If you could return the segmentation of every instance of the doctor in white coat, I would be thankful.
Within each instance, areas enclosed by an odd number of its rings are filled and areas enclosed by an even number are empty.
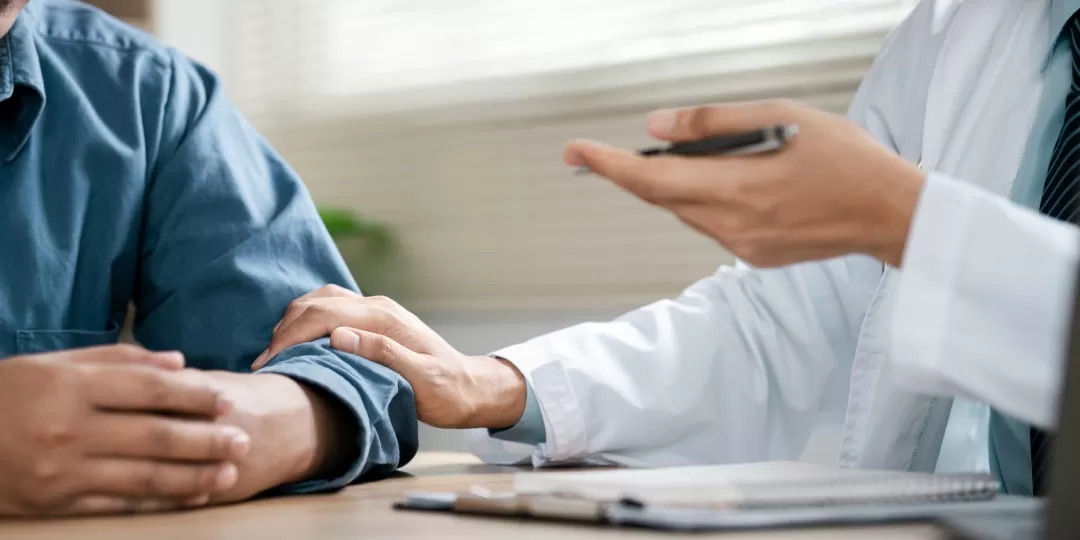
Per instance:
[[[611,322],[579,324],[482,357],[465,357],[395,302],[325,288],[296,301],[283,318],[265,358],[291,344],[332,333],[332,344],[397,369],[415,387],[421,420],[440,427],[483,428],[472,433],[475,451],[487,461],[542,466],[568,461],[656,467],[797,458],[814,454],[845,467],[930,471],[983,470],[993,468],[987,454],[1028,452],[1026,436],[988,452],[990,407],[1004,418],[1050,429],[1054,425],[1078,245],[1076,227],[1036,213],[1052,150],[1061,130],[1074,62],[1066,28],[1080,1],[923,1],[890,36],[858,92],[846,119],[781,101],[663,111],[650,115],[647,128],[659,139],[680,140],[780,123],[798,124],[801,133],[775,155],[719,158],[640,158],[630,152],[590,142],[572,142],[564,158],[570,165],[584,165],[715,238],[752,266],[723,267],[675,297],[633,311]]]

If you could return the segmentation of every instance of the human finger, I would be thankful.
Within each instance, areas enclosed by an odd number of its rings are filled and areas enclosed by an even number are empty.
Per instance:
[[[201,464],[118,458],[98,458],[87,462],[84,484],[86,493],[97,493],[124,497],[147,498],[170,498],[185,499],[199,496],[205,493],[215,493],[227,490],[235,485],[238,479],[238,471],[233,463]]]
[[[235,461],[245,456],[250,448],[250,436],[237,426],[215,424],[207,421],[165,417],[158,415],[97,413],[90,421],[93,426],[86,438],[86,450],[90,455],[100,457],[119,457],[210,462]]]
[[[171,372],[135,366],[106,366],[93,366],[88,372],[86,389],[90,403],[99,409],[112,410],[129,410],[163,412],[202,416],[216,416],[226,413],[232,404],[218,389],[199,377],[184,376],[183,372]]]

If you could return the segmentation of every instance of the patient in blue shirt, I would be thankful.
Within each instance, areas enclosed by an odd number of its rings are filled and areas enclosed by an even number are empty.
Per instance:
[[[299,178],[231,106],[213,73],[147,36],[86,5],[58,0],[0,0],[0,275],[0,478],[0,514],[45,514],[155,510],[243,499],[268,490],[291,493],[327,490],[386,474],[410,460],[418,447],[413,390],[396,373],[358,357],[330,349],[324,339],[292,347],[252,375],[250,365],[267,344],[273,328],[292,299],[327,284],[356,289]],[[136,306],[135,339],[146,350],[116,344],[129,304]]]

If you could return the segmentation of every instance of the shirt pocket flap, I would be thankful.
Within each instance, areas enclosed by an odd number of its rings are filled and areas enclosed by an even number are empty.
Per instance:
[[[18,354],[29,354],[50,352],[69,349],[83,348],[118,343],[122,329],[117,325],[109,330],[105,331],[71,330],[21,330],[16,332],[16,349]]]

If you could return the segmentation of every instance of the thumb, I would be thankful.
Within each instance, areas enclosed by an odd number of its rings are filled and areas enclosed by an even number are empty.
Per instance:
[[[673,142],[697,140],[707,137],[752,130],[783,123],[793,123],[797,106],[782,99],[740,103],[697,106],[681,108],[657,110],[649,114],[646,119],[647,129],[652,136],[659,139]]]
[[[359,356],[383,365],[407,378],[407,373],[413,365],[413,353],[409,350],[391,338],[378,334],[347,327],[339,327],[332,331],[330,343],[333,348],[341,351]]]

